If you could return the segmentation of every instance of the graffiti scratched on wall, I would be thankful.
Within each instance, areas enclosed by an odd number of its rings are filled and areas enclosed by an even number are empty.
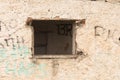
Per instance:
[[[97,38],[101,38],[105,41],[110,40],[108,39],[112,39],[112,40],[115,44],[120,45],[120,31],[116,29],[107,29],[103,27],[99,26],[95,26],[94,30],[95,28],[95,37]]]

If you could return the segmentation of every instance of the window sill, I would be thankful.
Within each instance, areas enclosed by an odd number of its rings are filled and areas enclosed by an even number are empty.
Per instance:
[[[77,57],[77,55],[36,55],[31,58],[40,59],[73,59]]]

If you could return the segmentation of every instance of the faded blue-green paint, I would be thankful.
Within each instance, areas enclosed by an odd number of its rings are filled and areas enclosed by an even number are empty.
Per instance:
[[[8,74],[12,74],[22,76],[20,75],[28,76],[33,74],[34,72],[35,71],[31,68],[35,67],[35,64],[31,63],[24,64],[26,63],[22,62],[18,63],[20,64],[14,63],[15,64],[10,64],[10,62],[6,62],[6,67],[5,72]],[[10,67],[10,65],[11,65],[11,66]]]
[[[27,64],[27,65],[22,62],[19,64],[18,71],[17,70],[19,76],[20,75],[24,75],[28,76],[33,74],[34,72],[34,70],[32,69],[35,65],[31,63]]]
[[[13,58],[11,59],[15,59],[19,57],[19,55],[22,59],[23,58],[29,55],[30,51],[28,47],[24,46],[19,47],[21,48],[15,48],[10,50],[10,51],[5,48],[1,48],[0,51],[0,61],[2,59],[6,59],[7,57],[8,56]],[[9,53],[11,54],[8,54]]]
[[[12,66],[8,60],[6,63],[6,67],[5,65],[6,69],[5,70],[6,74],[14,74],[15,76],[16,72],[17,64],[12,64]]]
[[[41,63],[41,64],[38,65],[38,69],[42,74],[46,75],[46,64]]]
[[[3,48],[1,48],[0,51],[0,58],[6,58],[7,55],[5,54],[7,50]]]
[[[25,46],[21,46],[20,48],[13,48],[15,49],[11,50],[11,54],[13,58],[16,58],[17,56],[26,57],[28,54],[29,56],[30,51],[28,50],[30,49]]]
[[[43,78],[47,76],[48,74],[48,72],[46,70],[46,64],[42,64],[44,63],[37,65],[33,63],[29,63],[21,62],[18,64],[16,63],[12,64],[9,62],[6,63],[6,67],[5,71],[7,74],[11,74],[21,76],[21,75],[24,76],[29,76],[33,74],[37,76],[35,77],[42,77]],[[38,74],[35,73],[35,70],[39,71],[38,72]],[[10,65],[11,65],[11,66],[10,67]]]
[[[17,53],[20,53],[22,57],[27,57],[25,56],[29,55],[30,52],[28,47],[24,46],[20,47],[17,51],[19,52]]]
[[[27,47],[23,45],[24,46],[18,47],[20,48],[14,47],[15,48],[10,50],[12,51],[7,50],[7,48],[1,48],[0,51],[0,61],[5,60],[4,64],[5,62],[5,73],[8,74],[16,75],[21,76],[21,75],[24,76],[29,76],[33,74],[35,74],[37,78],[38,77],[45,77],[49,74],[48,73],[46,70],[46,64],[42,63],[41,62],[38,66],[38,64],[30,63],[26,63],[25,61],[19,62],[19,59],[17,58],[22,58],[20,59],[27,57],[29,54],[30,56],[30,49]],[[36,74],[35,70],[38,70],[38,74]],[[6,58],[10,57],[9,58],[9,59]],[[8,60],[10,59],[11,61]],[[9,55],[8,53],[9,51]]]

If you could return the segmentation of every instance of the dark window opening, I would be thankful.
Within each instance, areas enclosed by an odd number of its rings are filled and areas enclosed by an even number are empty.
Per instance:
[[[75,20],[33,20],[31,26],[32,24],[33,30],[33,35],[34,43],[33,41],[34,51],[34,55],[70,55],[74,54],[75,50],[74,52],[74,40],[73,42],[74,38],[74,34],[73,34],[74,32],[73,27],[74,29],[73,23],[74,25]]]

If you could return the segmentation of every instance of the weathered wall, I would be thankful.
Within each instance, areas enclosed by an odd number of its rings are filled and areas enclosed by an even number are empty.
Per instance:
[[[120,23],[119,25],[120,19],[120,9],[119,0],[109,0],[110,2],[101,1],[73,0],[8,0],[0,0],[0,80],[119,80],[120,78],[120,53]],[[32,31],[30,27],[25,25],[28,17],[32,17],[34,19],[38,19],[47,18],[51,19],[55,18],[80,19],[86,19],[86,23],[80,27],[77,28],[76,43],[77,41],[77,50],[81,52],[81,49],[84,54],[80,55],[75,59],[30,59],[32,55],[31,46],[32,48]]]

